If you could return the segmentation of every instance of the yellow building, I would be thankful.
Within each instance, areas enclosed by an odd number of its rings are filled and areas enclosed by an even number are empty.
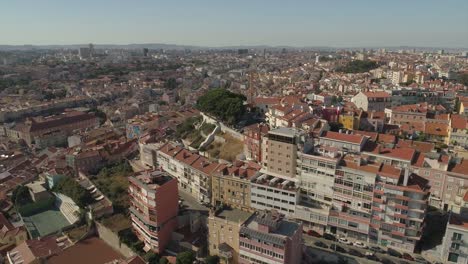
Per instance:
[[[27,239],[27,233],[25,229],[20,227],[14,227],[3,214],[3,213],[0,212],[0,253],[10,249],[14,246],[18,245]]]
[[[459,99],[460,103],[459,114],[462,115],[468,116],[468,97],[460,97]]]
[[[357,116],[355,112],[349,111],[351,112],[345,112],[339,115],[339,124],[340,122],[343,126],[343,128],[350,130],[357,130],[359,129],[360,119],[358,115]]]
[[[209,247],[208,247],[210,255],[216,255],[220,257],[220,263],[229,264],[237,264],[239,260],[239,232],[242,224],[246,222],[253,214],[237,209],[225,209],[227,208],[215,212],[211,212],[208,221],[208,227],[209,235],[208,239]]]

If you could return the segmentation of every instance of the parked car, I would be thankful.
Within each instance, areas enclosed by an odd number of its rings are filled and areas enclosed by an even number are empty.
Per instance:
[[[387,251],[387,255],[388,253],[391,257],[392,256],[400,258],[402,257],[402,254],[399,252],[393,249],[389,248]]]
[[[320,241],[316,241],[314,244],[315,246],[323,248],[328,248],[328,245]]]
[[[381,263],[386,264],[394,264],[396,263],[391,260],[387,258],[382,258],[380,261]]]
[[[360,248],[367,249],[367,245],[362,242],[358,241],[357,241],[353,243],[353,245]]]
[[[352,245],[352,242],[345,238],[339,238],[338,242],[339,241],[341,243],[348,245]]]
[[[383,249],[377,246],[372,246],[368,248],[370,249],[370,250],[374,252],[383,254],[387,252]]]
[[[359,257],[363,257],[364,255],[360,252],[354,249],[350,249],[348,252],[348,254]]]
[[[332,244],[330,247],[330,249],[331,249],[337,252],[343,253],[347,253],[347,251],[342,247],[336,244]]]
[[[410,254],[406,253],[405,252],[402,256],[402,258],[410,261],[414,261],[414,259]]]
[[[313,230],[308,230],[307,233],[307,235],[320,238],[321,237],[322,237],[319,233]]]
[[[336,237],[334,235],[327,233],[326,232],[323,236],[323,238],[327,240],[336,241]]]
[[[377,261],[375,262],[380,262],[381,260],[375,255],[366,255],[366,258],[370,260]]]

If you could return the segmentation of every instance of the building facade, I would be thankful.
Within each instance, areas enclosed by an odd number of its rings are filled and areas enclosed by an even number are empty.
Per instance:
[[[302,255],[302,228],[300,224],[287,220],[280,214],[274,211],[267,212],[261,212],[252,217],[240,227],[239,240],[240,257],[239,264],[248,264],[252,263],[261,264],[297,264],[301,263]]]
[[[132,226],[138,237],[145,245],[145,250],[151,250],[159,254],[163,252],[170,241],[173,233],[177,229],[178,201],[178,191],[177,180],[166,173],[159,171],[147,171],[135,176],[129,177],[130,211],[131,212]]]

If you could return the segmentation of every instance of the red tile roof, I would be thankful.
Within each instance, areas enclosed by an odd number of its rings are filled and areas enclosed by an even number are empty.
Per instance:
[[[164,153],[169,156],[173,157],[183,149],[179,146],[175,146],[171,143],[168,142],[159,148],[159,152],[160,151]]]
[[[431,152],[434,148],[434,143],[428,142],[424,142],[408,140],[398,140],[397,146],[400,147],[404,147],[413,148],[419,151],[424,153]]]
[[[375,92],[363,92],[363,94],[367,96],[369,98],[382,98],[391,97],[389,96],[391,95],[386,92],[381,91],[377,91]]]
[[[65,263],[70,264],[79,264],[83,263],[92,264],[100,264],[107,263],[111,261],[121,259],[122,257],[121,255],[103,241],[97,237],[93,237],[85,240],[81,241],[59,253],[51,257],[50,256],[46,263],[55,264],[61,264]]]
[[[352,132],[356,135],[366,136],[371,137],[369,138],[373,141],[376,141],[377,139],[378,133],[376,132],[372,132],[356,130]]]
[[[256,97],[254,100],[254,104],[258,105],[259,104],[271,105],[278,104],[280,103],[281,99],[280,97]]]
[[[363,141],[365,137],[360,135],[356,135],[341,133],[330,131],[326,131],[322,136],[323,138],[340,141],[346,142],[350,142],[356,144],[361,144]]]
[[[449,130],[448,132],[449,127],[447,124],[441,123],[437,123],[427,122],[425,128],[425,133],[429,135],[444,136],[444,137],[448,136]]]
[[[457,129],[468,129],[468,121],[466,117],[459,115],[452,115],[451,120],[451,127]]]
[[[397,179],[399,179],[401,175],[402,171],[400,168],[397,168],[390,165],[384,164],[380,167],[379,174],[383,176],[392,178]]]
[[[456,173],[463,174],[468,176],[468,160],[466,159],[464,159],[460,162],[455,164],[449,168],[449,171]]]

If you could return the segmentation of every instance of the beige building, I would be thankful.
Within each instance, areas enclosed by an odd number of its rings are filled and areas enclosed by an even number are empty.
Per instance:
[[[265,141],[263,145],[264,149],[262,153],[263,170],[267,171],[268,174],[282,178],[292,179],[296,178],[297,155],[299,134],[297,130],[293,128],[288,128],[282,127],[280,128],[269,131],[267,137],[263,137]]]
[[[22,227],[14,227],[9,220],[5,217],[3,213],[0,212],[0,253],[4,253],[5,250],[7,250],[16,245],[18,245],[27,239],[27,231]]]
[[[390,108],[392,104],[391,103],[392,99],[389,93],[381,91],[377,91],[375,92],[361,92],[354,96],[351,100],[356,106],[356,107],[361,108],[365,111],[372,111],[383,112],[386,108]]]
[[[231,264],[239,263],[239,234],[242,223],[243,224],[253,215],[250,213],[236,209],[223,209],[216,212],[211,212],[208,220],[209,236],[208,240],[209,246],[209,255],[218,255],[220,258],[220,263]]]
[[[251,187],[250,181],[258,172],[260,168],[256,163],[250,162],[237,161],[232,165],[227,167],[221,166],[219,168],[212,176],[212,204],[215,206],[227,205],[234,208],[248,211],[252,210],[250,203],[251,198],[250,196],[251,190],[250,185]]]

